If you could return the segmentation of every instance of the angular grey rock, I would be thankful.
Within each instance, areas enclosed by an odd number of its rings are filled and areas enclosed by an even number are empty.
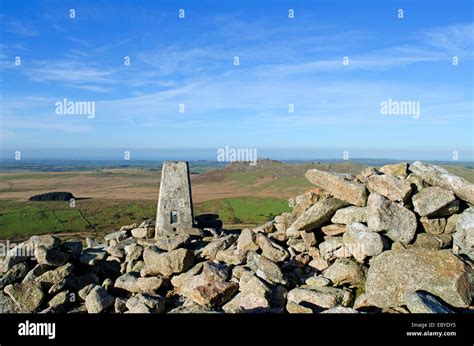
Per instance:
[[[263,234],[257,234],[257,243],[262,250],[262,255],[275,262],[283,262],[289,259],[290,255],[288,251],[283,247],[271,240]]]
[[[432,250],[438,250],[452,246],[452,236],[449,234],[444,234],[444,233],[436,235],[429,233],[418,233],[416,237],[414,244],[415,247],[419,247]]]
[[[143,251],[143,247],[137,244],[129,244],[124,247],[124,249],[126,256],[125,261],[128,262],[135,261],[139,259],[142,255]]]
[[[29,242],[25,242],[19,244],[13,248],[5,252],[5,250],[1,251],[0,255],[0,274],[5,273],[9,270],[16,264],[23,262],[34,256],[34,246]]]
[[[332,194],[335,197],[354,205],[364,207],[366,204],[368,193],[364,185],[346,179],[343,175],[322,171],[315,169],[311,169],[306,172],[305,177],[312,183],[318,186]]]
[[[255,234],[248,228],[244,228],[241,232],[237,240],[237,248],[239,252],[245,253],[248,251],[257,251],[259,248],[257,244],[256,245]]]
[[[48,306],[50,307],[54,307],[63,306],[68,304],[71,302],[70,299],[71,292],[67,291],[62,291],[57,294],[48,302]]]
[[[39,264],[44,264],[54,266],[62,266],[67,262],[69,258],[68,254],[61,251],[50,248],[44,247],[43,245],[39,245],[35,247],[35,256]]]
[[[61,243],[60,250],[66,253],[67,253],[75,259],[79,257],[81,255],[83,248],[82,242],[79,240],[69,240]]]
[[[119,241],[123,240],[128,237],[128,231],[124,230],[120,231],[119,231],[107,234],[104,238],[104,240],[109,241],[114,240],[118,242]]]
[[[329,262],[321,257],[317,257],[313,259],[308,263],[308,266],[315,269],[319,271],[322,271],[329,267]]]
[[[377,193],[382,195],[392,201],[403,201],[407,200],[410,195],[412,190],[411,186],[409,182],[405,180],[401,180],[391,175],[373,175],[367,178],[367,187],[369,191]]]
[[[438,298],[428,293],[421,291],[414,291],[416,292],[407,291],[404,296],[404,300],[405,304],[411,313],[454,313],[454,311],[441,302],[440,302]]]
[[[383,166],[379,169],[381,173],[397,176],[407,177],[408,162],[401,162],[401,163],[386,165]]]
[[[129,292],[133,293],[137,293],[141,291],[141,289],[138,281],[140,277],[139,273],[132,272],[123,275],[117,278],[114,285],[115,289],[128,291]]]
[[[96,265],[99,261],[103,261],[107,258],[108,254],[107,253],[104,249],[97,247],[93,247],[85,249],[80,257],[80,262],[83,264],[89,265],[91,266]]]
[[[440,216],[451,215],[453,212],[449,211],[450,206],[452,205],[455,200],[455,196],[449,191],[441,188],[432,186],[433,187],[427,187],[423,189],[412,197],[412,200],[415,212],[421,216]],[[454,208],[454,212],[457,210]]]
[[[124,313],[127,309],[126,304],[128,299],[119,297],[117,297],[115,298],[114,307],[114,311],[117,313]]]
[[[379,308],[394,307],[404,305],[404,292],[422,290],[439,297],[449,304],[456,307],[468,307],[471,302],[471,290],[468,275],[469,270],[465,264],[448,250],[435,251],[417,248],[411,248],[404,250],[393,250],[385,251],[371,260],[366,282],[365,289],[368,301]]]
[[[100,313],[105,311],[114,304],[114,297],[107,293],[107,291],[101,286],[96,286],[91,289],[86,298],[85,303],[88,313]]]
[[[211,259],[215,259],[215,257],[219,251],[224,250],[234,243],[237,239],[237,237],[234,233],[220,238],[211,242],[203,248],[197,253],[197,257],[200,258]]]
[[[149,228],[143,227],[139,227],[141,228],[135,228],[131,230],[131,233],[134,238],[150,238],[154,237],[155,233],[155,231],[154,229],[150,227]]]
[[[339,304],[338,297],[335,295],[330,293],[317,291],[315,290],[299,288],[296,288],[288,292],[288,302],[292,302],[310,309],[316,312],[320,311],[324,308],[326,309],[335,307]]]
[[[339,286],[347,284],[350,287],[360,287],[364,285],[367,273],[367,268],[360,264],[349,259],[339,259],[322,273],[324,277],[330,279],[335,286]]]
[[[190,239],[191,238],[188,234],[184,234],[180,233],[172,236],[161,236],[156,238],[156,242],[155,245],[160,249],[168,251],[171,251],[184,246]]]
[[[166,306],[166,300],[161,296],[157,294],[144,293],[140,293],[132,297],[126,302],[126,306],[129,310],[128,313],[164,313]]]
[[[249,251],[247,257],[247,263],[248,267],[254,271],[258,277],[259,277],[270,283],[280,283],[284,285],[288,282],[285,279],[281,270],[277,264],[270,260],[264,257],[259,255],[253,251]]]
[[[430,219],[426,217],[421,217],[420,220],[421,223],[424,231],[431,234],[438,235],[444,232],[446,225],[446,219],[442,218],[432,218]]]
[[[167,276],[185,271],[191,267],[194,263],[195,256],[191,250],[181,248],[165,253],[161,252],[156,248],[146,248],[143,253],[143,257],[145,264],[144,271],[149,275],[159,274]]]
[[[258,312],[263,313],[270,312],[271,310],[270,302],[266,296],[258,293],[248,292],[250,293],[239,293],[224,305],[222,307],[223,311],[227,313],[241,313],[250,312],[254,313]]]
[[[16,283],[9,285],[4,288],[4,292],[17,304],[22,311],[27,312],[35,312],[39,308],[43,301],[45,297],[45,295],[40,285],[36,283],[30,282],[24,283]]]
[[[321,201],[317,203],[304,212],[301,216],[297,218],[295,222],[287,229],[286,234],[290,237],[299,237],[299,231],[309,231],[314,229],[322,225],[330,220],[337,210],[347,206],[348,203],[336,198],[329,198]]]
[[[474,185],[459,177],[449,173],[447,170],[438,166],[417,161],[410,165],[410,171],[416,174],[426,181],[431,185],[440,187],[451,191],[461,199],[474,205]]]
[[[362,262],[366,257],[370,257],[375,256],[379,254],[383,251],[384,247],[384,243],[381,236],[375,232],[370,232],[366,226],[359,223],[353,223],[347,226],[347,231],[343,235],[343,241],[344,245],[350,252],[355,259]]]
[[[297,217],[301,215],[303,212],[316,203],[320,200],[327,197],[328,194],[325,193],[317,194],[311,191],[290,199],[289,204],[293,206],[293,210],[292,214]],[[286,220],[282,220],[279,218],[274,220],[277,222],[281,222],[286,224],[290,224],[295,221],[287,219],[291,218],[290,214]]]
[[[193,303],[191,304],[183,305],[175,308],[169,311],[168,312],[168,313],[175,314],[180,314],[184,313],[189,314],[204,314],[213,313],[213,314],[217,313],[221,313],[220,311],[216,311],[209,308],[210,307],[202,306],[198,305],[198,304]]]
[[[0,291],[0,314],[15,313],[20,313],[24,312],[11,298],[2,291]]]
[[[44,288],[49,290],[48,293],[52,294],[62,289],[67,283],[69,279],[74,268],[74,265],[71,263],[67,263],[67,264],[45,272],[38,277],[35,281],[41,284]]]
[[[329,287],[321,287],[316,289],[298,288],[298,287],[288,292],[287,298],[287,302],[296,304],[309,309],[314,312],[320,312],[324,309],[332,308],[341,305],[345,306],[349,303],[352,297],[350,292],[335,288]],[[287,311],[288,309],[288,303],[287,305]]]
[[[235,245],[234,243],[232,246],[224,250],[220,250],[216,255],[215,259],[218,261],[226,263],[232,265],[237,265],[242,264],[245,262],[246,258],[246,252],[239,252],[239,251]]]
[[[458,216],[455,229],[456,231],[453,235],[453,251],[458,254],[462,254],[467,255],[470,259],[474,260],[474,207],[470,207]]]
[[[101,286],[99,285],[94,284],[90,284],[85,286],[80,290],[78,291],[78,295],[84,302],[87,297],[88,294],[96,287]]]
[[[349,224],[353,222],[358,222],[363,223],[367,222],[367,207],[362,207],[350,206],[345,208],[337,210],[333,217],[331,218],[331,222],[337,224]]]
[[[60,240],[56,237],[49,235],[41,235],[39,236],[32,236],[29,240],[28,242],[35,247],[37,246],[41,246],[47,249],[58,249],[60,244]]]
[[[0,278],[0,289],[2,289],[7,285],[17,282],[23,279],[27,274],[29,270],[29,267],[27,263],[23,262],[22,262],[15,265],[5,274],[1,277]]]
[[[142,277],[138,278],[138,285],[142,293],[143,292],[153,292],[159,289],[165,285],[165,284],[169,281],[164,278],[159,276],[156,276],[152,277]]]
[[[320,254],[322,258],[326,260],[330,260],[333,259],[337,250],[344,246],[343,239],[342,237],[328,237],[326,240],[319,245]]]
[[[23,282],[30,281],[35,281],[38,277],[51,269],[51,267],[47,265],[41,264],[37,264],[34,268],[29,271],[25,277],[24,276]]]
[[[322,287],[327,286],[331,284],[331,280],[322,276],[314,276],[307,278],[305,281],[305,286],[312,287]]]
[[[192,294],[192,300],[196,303],[200,305],[205,306],[215,307],[220,306],[226,302],[237,292],[239,286],[236,282],[214,281],[206,284],[196,287]]]
[[[367,222],[369,231],[375,232],[386,231],[386,235],[394,241],[398,241],[404,244],[411,242],[414,237],[417,227],[417,223],[415,214],[406,208],[393,202],[378,194],[372,193],[368,199],[368,213]]]
[[[321,230],[325,235],[330,236],[335,236],[343,234],[346,230],[346,226],[345,225],[337,224],[332,224],[325,226],[321,227]]]

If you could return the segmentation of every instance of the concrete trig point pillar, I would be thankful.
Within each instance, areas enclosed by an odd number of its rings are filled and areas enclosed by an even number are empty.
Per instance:
[[[176,162],[166,161],[163,162],[159,196],[157,211],[157,217],[155,229],[155,237],[175,234],[184,229],[188,229],[193,227],[193,213],[191,188],[188,162],[184,161]]]

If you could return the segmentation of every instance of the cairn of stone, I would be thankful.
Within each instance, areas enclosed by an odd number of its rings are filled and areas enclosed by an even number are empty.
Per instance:
[[[153,219],[127,226],[107,235],[103,241],[88,239],[85,245],[79,240],[60,241],[54,236],[36,236],[12,249],[0,262],[0,312],[133,313],[263,313],[463,313],[472,311],[474,247],[474,185],[440,167],[419,162],[383,166],[379,169],[369,167],[356,176],[338,174],[312,169],[307,171],[306,178],[318,187],[292,200],[293,209],[260,226],[239,231],[223,229],[216,215],[197,216],[191,228],[188,216],[192,214],[188,172],[181,163],[166,165],[166,171],[180,171],[172,178],[163,177],[161,191],[174,191],[181,186],[182,192],[169,192],[189,199],[183,210],[170,196],[164,197],[158,210],[158,223]],[[24,248],[34,248],[34,257],[25,255]],[[163,229],[159,225],[161,217],[166,218]]]

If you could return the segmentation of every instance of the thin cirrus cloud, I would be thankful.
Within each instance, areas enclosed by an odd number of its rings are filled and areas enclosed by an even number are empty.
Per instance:
[[[31,28],[24,24],[23,22],[19,21],[7,21],[5,24],[5,31],[12,34],[29,37],[30,36],[35,36],[39,35],[39,31]]]

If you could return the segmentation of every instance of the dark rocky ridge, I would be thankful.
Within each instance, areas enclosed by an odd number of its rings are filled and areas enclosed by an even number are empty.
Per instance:
[[[49,193],[45,193],[32,196],[28,199],[31,201],[70,201],[71,198],[75,198],[73,194],[69,192],[47,192]]]

